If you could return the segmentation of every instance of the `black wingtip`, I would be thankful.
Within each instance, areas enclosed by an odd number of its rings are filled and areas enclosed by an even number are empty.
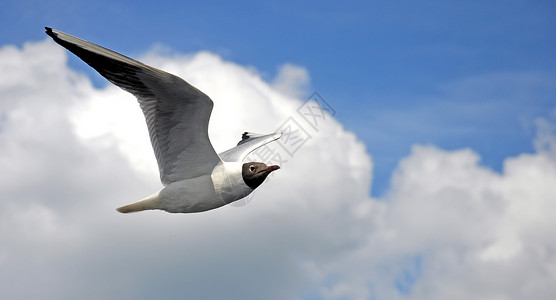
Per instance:
[[[45,27],[45,33],[50,36],[53,37],[54,37],[54,32],[53,34],[52,28],[48,27]]]
[[[238,142],[237,146],[241,145],[243,143],[248,139],[249,139],[249,132],[244,132],[242,135],[242,139]]]

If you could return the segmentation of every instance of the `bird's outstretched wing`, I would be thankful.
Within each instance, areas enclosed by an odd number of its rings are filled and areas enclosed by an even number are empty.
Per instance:
[[[242,136],[242,140],[239,142],[237,146],[233,148],[218,154],[223,161],[230,162],[241,162],[248,154],[261,147],[269,143],[278,139],[283,135],[279,132],[266,135],[245,132]]]
[[[136,96],[145,116],[152,144],[158,164],[162,183],[166,185],[172,182],[207,174],[209,174],[220,159],[211,145],[208,135],[208,125],[213,103],[209,97],[179,77],[149,66],[125,56],[60,31],[46,27],[46,33],[53,38],[55,42],[72,52],[96,70],[104,77],[114,84]]]

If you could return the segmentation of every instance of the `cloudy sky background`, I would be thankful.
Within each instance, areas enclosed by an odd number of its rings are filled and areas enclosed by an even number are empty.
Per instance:
[[[556,109],[555,6],[547,1],[502,1],[483,4],[436,1],[373,3],[354,2],[307,4],[285,2],[249,3],[169,3],[91,1],[6,1],[0,15],[0,168],[0,290],[4,298],[94,299],[211,298],[300,299],[551,299],[556,292],[556,147]],[[43,26],[52,26],[177,74],[207,93],[216,102],[209,130],[215,147],[220,152],[235,144],[243,131],[271,132],[292,118],[312,137],[291,156],[277,148],[288,161],[247,201],[202,214],[174,215],[160,212],[120,215],[114,208],[138,200],[161,187],[142,115],[133,97],[111,85],[44,35]],[[314,90],[336,111],[312,128],[298,111]]]

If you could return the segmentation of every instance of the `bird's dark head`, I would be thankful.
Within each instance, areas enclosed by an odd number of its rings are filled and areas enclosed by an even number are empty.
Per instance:
[[[277,165],[267,166],[266,164],[258,162],[249,162],[243,164],[242,169],[242,175],[243,179],[247,186],[252,187],[250,188],[255,189],[262,184],[268,175],[272,172],[281,168]]]

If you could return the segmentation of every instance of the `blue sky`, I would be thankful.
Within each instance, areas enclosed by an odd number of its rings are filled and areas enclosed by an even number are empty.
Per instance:
[[[531,140],[535,133],[534,118],[544,117],[554,108],[556,53],[556,8],[551,1],[387,1],[323,1],[313,2],[281,1],[251,2],[203,1],[199,2],[179,1],[160,2],[155,5],[148,1],[6,1],[0,14],[2,29],[0,43],[20,45],[27,41],[45,39],[42,26],[50,26],[71,33],[132,56],[137,56],[157,45],[163,45],[172,51],[186,53],[208,50],[239,64],[253,67],[270,80],[274,77],[280,65],[288,62],[304,67],[310,72],[311,84],[307,92],[317,91],[337,109],[336,118],[365,142],[374,159],[375,169],[373,195],[380,195],[387,189],[392,171],[400,158],[408,154],[412,144],[434,144],[446,149],[470,147],[482,155],[482,164],[501,171],[503,158],[533,150]],[[70,65],[89,74],[99,86],[107,84],[73,56]]]

